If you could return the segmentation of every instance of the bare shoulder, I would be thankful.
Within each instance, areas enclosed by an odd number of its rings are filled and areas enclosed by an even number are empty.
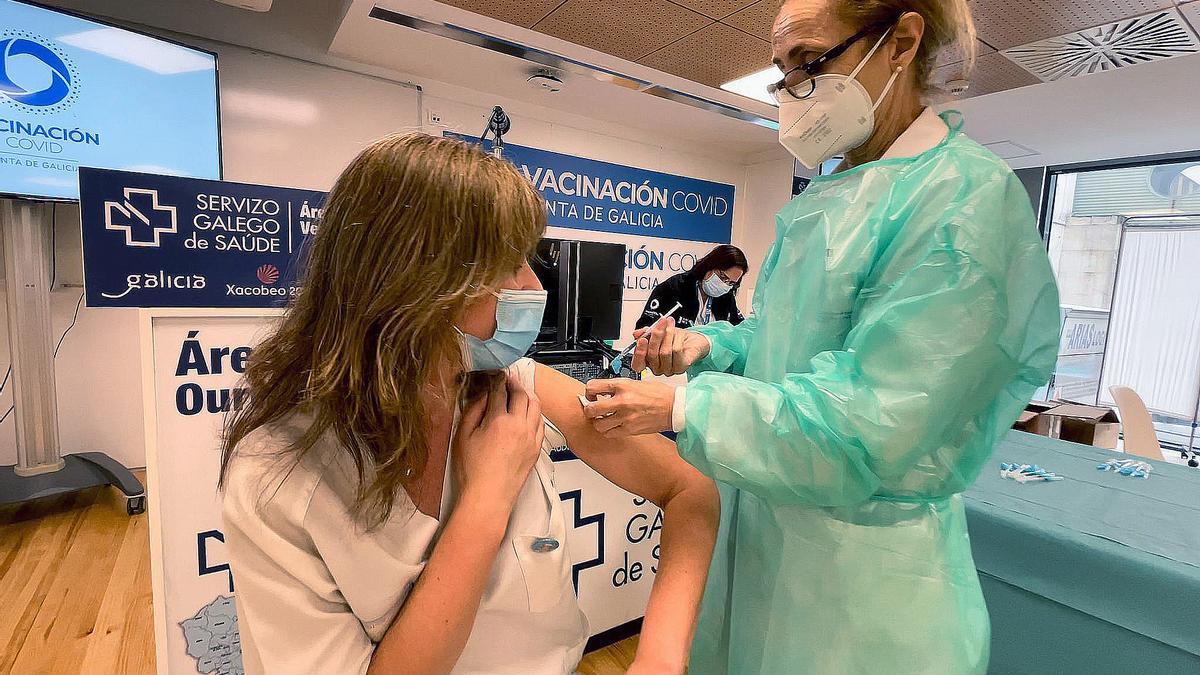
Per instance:
[[[542,407],[543,413],[554,424],[562,428],[565,433],[569,430],[565,427],[584,423],[585,419],[580,398],[586,389],[582,383],[550,367],[540,364],[534,364],[532,371],[535,376],[532,383],[535,392]]]

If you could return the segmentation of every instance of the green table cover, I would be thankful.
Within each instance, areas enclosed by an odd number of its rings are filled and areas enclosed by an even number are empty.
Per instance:
[[[964,496],[974,556],[993,621],[992,673],[1200,673],[1200,470],[1156,461],[1150,479],[1139,479],[1097,470],[1097,465],[1109,459],[1140,458],[1014,431],[997,448],[990,466]],[[1063,477],[1064,481],[1021,483],[999,476],[999,463],[1036,464]]]

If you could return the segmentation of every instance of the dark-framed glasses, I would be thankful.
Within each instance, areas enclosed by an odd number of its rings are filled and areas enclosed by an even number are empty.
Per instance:
[[[741,278],[735,281],[730,278],[723,270],[718,269],[714,270],[715,274],[725,283],[734,288],[738,287],[740,283]]]
[[[882,29],[888,30],[893,22],[884,22],[871,25],[863,29],[826,51],[816,58],[788,70],[781,80],[767,87],[768,92],[778,103],[782,103],[780,92],[786,92],[788,96],[797,99],[805,99],[812,95],[815,90],[815,77],[826,64],[842,55],[859,40]]]

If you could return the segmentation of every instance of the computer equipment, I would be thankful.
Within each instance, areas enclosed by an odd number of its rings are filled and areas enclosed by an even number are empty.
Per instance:
[[[615,340],[620,338],[622,301],[623,297],[626,246],[622,244],[576,241],[577,249],[576,268],[578,272],[578,281],[574,298],[576,306],[576,337],[580,339]]]
[[[625,260],[625,245],[546,238],[540,242],[531,266],[548,294],[547,306],[537,344],[541,346],[554,345],[565,348],[575,348],[584,340],[614,340],[620,338],[620,323],[623,295]]]
[[[569,294],[560,291],[560,284],[565,287],[567,276],[564,271],[568,263],[564,259],[564,246],[562,240],[545,238],[539,242],[536,254],[530,262],[532,268],[548,295],[546,308],[538,338],[534,344],[541,345],[565,344],[567,340],[567,319],[570,309],[565,305]]]
[[[599,351],[575,350],[551,350],[553,351],[537,352],[531,355],[533,359],[583,383],[601,376],[606,371],[607,361]]]

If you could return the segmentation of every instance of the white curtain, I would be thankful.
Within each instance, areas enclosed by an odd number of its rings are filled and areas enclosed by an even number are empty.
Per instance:
[[[1198,391],[1200,387],[1200,230],[1129,227],[1126,232],[1120,255],[1118,276],[1114,295],[1100,397],[1104,403],[1112,404],[1108,388],[1114,385],[1128,386],[1137,392],[1151,410],[1191,421],[1196,412]]]

